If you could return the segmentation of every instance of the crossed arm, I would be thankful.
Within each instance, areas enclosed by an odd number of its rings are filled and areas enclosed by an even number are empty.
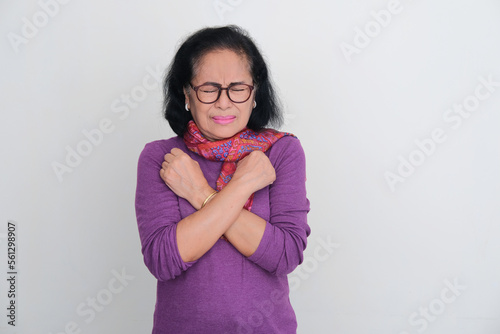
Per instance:
[[[144,262],[153,275],[160,281],[174,279],[195,264],[219,239],[222,234],[252,263],[274,275],[285,275],[293,271],[303,260],[303,255],[310,229],[307,223],[307,213],[310,207],[306,195],[305,182],[305,156],[299,141],[293,137],[286,137],[279,140],[268,153],[255,152],[241,160],[231,181],[200,210],[201,204],[213,190],[207,183],[195,160],[178,152],[174,147],[182,146],[182,140],[176,138],[147,144],[139,157],[135,206]],[[255,214],[242,209],[250,194],[271,184],[267,193],[270,201],[268,209],[261,208],[254,202]],[[185,201],[198,210],[187,216],[182,216],[181,207]],[[165,152],[170,152],[166,162],[171,165],[168,169],[164,163]],[[215,181],[207,176],[210,185]],[[165,189],[167,183],[172,190]],[[256,196],[263,193],[257,191]]]
[[[164,182],[176,195],[185,199],[198,211],[184,218],[177,224],[176,235],[179,252],[183,261],[188,262],[194,261],[204,255],[223,234],[235,248],[245,256],[251,256],[258,247],[264,233],[266,221],[253,213],[242,208],[251,194],[273,183],[276,177],[274,168],[265,154],[260,151],[254,151],[238,163],[236,170],[230,182],[201,209],[202,203],[214,190],[208,183],[200,169],[199,164],[178,148],[173,148],[170,153],[165,155],[160,175]]]

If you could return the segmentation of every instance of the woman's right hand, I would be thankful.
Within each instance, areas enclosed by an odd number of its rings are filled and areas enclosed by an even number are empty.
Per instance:
[[[242,186],[248,188],[249,196],[255,192],[271,184],[275,181],[276,177],[275,171],[268,157],[261,151],[252,151],[250,154],[238,162],[236,170],[231,179],[230,183],[238,183]]]
[[[193,207],[198,210],[200,209],[203,202],[214,190],[209,186],[198,163],[187,154],[178,148],[173,148],[170,152],[165,155],[160,172],[160,176],[168,187],[178,196],[183,198],[190,202]]]

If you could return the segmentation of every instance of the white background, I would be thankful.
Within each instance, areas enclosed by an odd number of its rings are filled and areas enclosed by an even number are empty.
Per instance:
[[[236,23],[249,31],[265,55],[285,108],[286,122],[282,129],[298,135],[307,155],[308,193],[312,208],[308,218],[312,231],[303,266],[291,275],[291,298],[299,323],[299,333],[379,334],[449,333],[500,334],[500,114],[500,2],[495,0],[461,1],[402,0],[391,5],[389,1],[265,1],[261,0],[179,1],[77,1],[48,6],[52,16],[45,14],[38,1],[0,2],[1,186],[0,210],[1,266],[6,273],[6,228],[8,219],[18,222],[18,268],[17,333],[150,333],[157,283],[142,262],[134,209],[137,156],[147,142],[174,136],[161,114],[162,92],[148,72],[164,72],[181,40],[200,27]],[[53,164],[67,165],[68,148],[75,150],[79,146],[87,155],[58,178]],[[88,148],[83,131],[95,130],[107,118],[112,130]],[[466,102],[474,109],[465,119],[449,109]],[[15,333],[6,323],[6,310],[1,313],[0,332]],[[387,172],[396,174],[406,172],[391,187],[386,178]],[[114,280],[116,272],[125,272],[129,277],[122,286]],[[399,165],[411,159],[416,165],[412,173]],[[123,96],[135,94],[131,107],[124,108]],[[441,142],[431,144],[432,133],[441,129]],[[94,298],[103,302],[93,311],[88,301]],[[2,304],[6,301],[6,281],[2,277]],[[389,7],[395,12],[389,18],[379,13]],[[487,90],[480,78],[496,83]],[[357,53],[342,52],[348,43]],[[425,153],[415,142],[427,143]],[[474,98],[475,91],[482,93],[482,101]],[[459,286],[455,293],[447,284]]]

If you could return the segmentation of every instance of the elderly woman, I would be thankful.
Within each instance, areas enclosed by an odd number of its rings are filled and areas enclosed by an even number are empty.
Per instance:
[[[296,318],[290,302],[287,275],[302,262],[307,236],[311,233],[306,218],[309,208],[305,186],[305,157],[299,140],[291,134],[265,128],[268,124],[279,125],[281,116],[265,62],[256,46],[244,31],[234,26],[203,29],[190,36],[180,47],[174,58],[165,81],[165,117],[177,136],[166,140],[158,140],[146,145],[139,158],[136,203],[137,219],[145,264],[158,281],[153,333],[296,333]]]

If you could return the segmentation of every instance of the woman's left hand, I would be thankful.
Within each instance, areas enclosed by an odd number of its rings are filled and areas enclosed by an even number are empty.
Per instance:
[[[164,158],[160,172],[161,177],[165,183],[176,195],[185,199],[190,202],[195,209],[200,209],[203,202],[214,190],[209,186],[199,166],[198,162],[194,160],[181,150],[177,148],[173,148],[170,153],[167,153]]]

